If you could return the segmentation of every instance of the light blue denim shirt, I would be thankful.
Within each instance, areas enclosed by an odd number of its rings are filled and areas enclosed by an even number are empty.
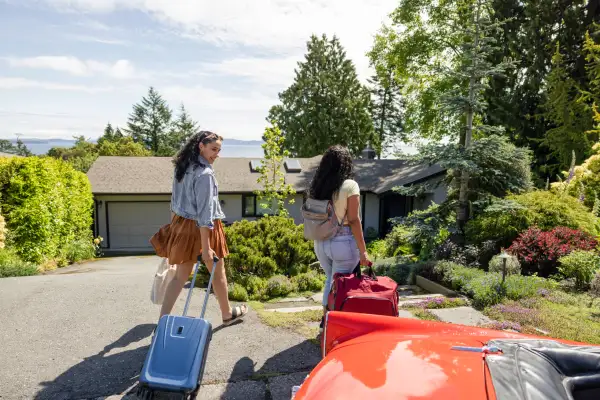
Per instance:
[[[171,202],[171,211],[179,216],[196,221],[198,227],[208,227],[212,230],[214,226],[213,221],[217,219],[224,219],[225,215],[221,208],[218,193],[218,184],[212,167],[205,158],[199,155],[200,166],[192,164],[189,166],[181,182],[178,182],[174,175]]]

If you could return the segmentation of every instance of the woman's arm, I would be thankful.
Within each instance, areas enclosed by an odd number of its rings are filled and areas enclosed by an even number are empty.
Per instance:
[[[202,252],[203,259],[206,265],[209,265],[214,255],[213,251],[210,247],[210,235],[213,228],[213,222],[212,218],[213,214],[213,203],[212,199],[214,195],[214,184],[213,177],[208,174],[204,175],[201,175],[196,178],[194,190],[196,196],[197,216],[197,224],[200,228]]]
[[[361,264],[364,265],[368,264],[369,258],[367,253],[366,244],[364,239],[360,217],[359,213],[360,207],[360,195],[350,195],[347,200],[347,218],[358,247],[360,252],[360,256]]]

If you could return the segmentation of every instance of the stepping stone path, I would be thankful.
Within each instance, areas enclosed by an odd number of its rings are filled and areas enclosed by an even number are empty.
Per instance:
[[[437,316],[440,320],[445,322],[464,325],[479,326],[491,322],[491,320],[480,312],[469,306],[462,306],[460,307],[441,309],[429,309],[430,312]],[[278,302],[265,305],[265,311],[286,313],[299,312],[309,310],[320,310],[323,293],[318,293],[306,298],[301,297],[284,299]],[[417,286],[411,285],[400,285],[398,288],[400,298],[399,303],[400,307],[421,302],[426,299],[445,297],[443,294],[431,293],[424,293],[423,289]],[[399,308],[399,317],[417,319],[410,310]]]

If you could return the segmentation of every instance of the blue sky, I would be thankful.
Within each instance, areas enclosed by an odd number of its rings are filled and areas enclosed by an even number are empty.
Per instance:
[[[396,4],[394,0],[21,0],[0,0],[0,138],[15,138],[15,132],[27,138],[71,138],[77,134],[92,138],[100,136],[107,122],[124,127],[133,104],[139,101],[152,84],[176,110],[182,102],[203,128],[219,131],[227,138],[260,139],[269,108],[277,102],[277,93],[292,84],[296,63],[303,59],[306,42],[312,33],[337,34],[356,67],[361,79],[365,83],[370,73],[365,52],[369,50],[374,36]]]

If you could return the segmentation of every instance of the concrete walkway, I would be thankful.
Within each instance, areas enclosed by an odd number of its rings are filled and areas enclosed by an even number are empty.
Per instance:
[[[53,274],[33,277],[0,279],[0,361],[0,399],[14,400],[27,399],[135,399],[129,394],[134,390],[150,341],[150,336],[157,320],[159,309],[149,301],[149,297],[153,276],[159,261],[157,257],[124,257],[96,261],[60,270]],[[215,332],[210,346],[200,399],[289,400],[293,384],[299,384],[320,359],[319,348],[298,334],[265,326],[252,310],[243,323],[222,328],[216,299],[211,295],[206,317],[212,322]],[[189,314],[199,314],[204,291],[196,288]],[[185,299],[185,291],[174,312],[181,313]]]

